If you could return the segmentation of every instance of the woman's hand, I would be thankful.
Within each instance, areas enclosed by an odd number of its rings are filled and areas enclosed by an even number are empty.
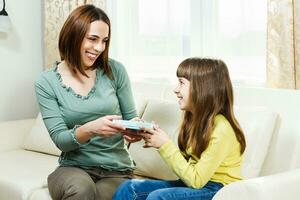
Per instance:
[[[123,132],[124,136],[123,134],[123,137],[127,142],[132,143],[140,141],[143,137],[141,135],[140,136],[138,131],[133,131],[129,130],[131,131],[126,130],[126,133]],[[129,133],[130,132],[132,133]]]
[[[141,131],[131,130],[132,129],[127,129],[124,131],[122,131],[123,135],[123,137],[127,142],[132,143],[140,141],[142,138],[141,133],[140,135]],[[137,117],[136,117],[132,119],[130,120],[132,121],[141,121],[141,119]]]
[[[145,148],[150,147],[160,148],[163,144],[167,143],[170,139],[168,135],[161,129],[156,125],[155,124],[154,129],[142,129],[145,131],[142,135],[145,141],[145,145],[144,146]]]
[[[109,115],[102,117],[88,123],[87,124],[89,131],[95,135],[106,137],[109,137],[118,133],[125,131],[125,127],[121,125],[112,122],[112,120],[122,119],[121,118],[121,116],[115,115]]]

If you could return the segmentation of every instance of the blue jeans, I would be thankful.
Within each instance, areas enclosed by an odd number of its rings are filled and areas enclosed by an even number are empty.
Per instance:
[[[210,181],[202,188],[198,189],[194,189],[186,186],[181,180],[172,181],[152,180],[147,180],[131,179],[133,180],[128,180],[124,182],[119,187],[113,196],[113,200],[165,200],[169,199],[176,200],[183,200],[187,199],[192,200],[211,200],[218,190],[219,190],[224,186],[220,183]]]

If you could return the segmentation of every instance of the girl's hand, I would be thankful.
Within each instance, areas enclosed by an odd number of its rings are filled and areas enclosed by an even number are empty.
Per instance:
[[[90,132],[94,134],[92,135],[96,135],[105,137],[109,137],[121,132],[125,131],[125,127],[124,126],[113,123],[112,120],[117,119],[121,119],[121,116],[113,115],[109,115],[102,117],[90,122],[87,124]]]
[[[159,126],[154,126],[154,129],[142,129],[146,132],[141,134],[143,137],[145,141],[145,145],[144,146],[145,148],[150,147],[160,148],[163,144],[167,143],[170,139],[169,136],[161,129],[157,127]]]

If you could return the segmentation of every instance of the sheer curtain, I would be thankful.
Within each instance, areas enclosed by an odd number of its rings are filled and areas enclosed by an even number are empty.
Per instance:
[[[266,43],[267,21],[267,0],[156,0],[111,0],[106,2],[107,10],[112,22],[112,42],[110,51],[110,55],[124,63],[129,72],[131,79],[136,80],[172,82],[176,80],[175,72],[178,65],[184,58],[194,56],[211,57],[223,59],[227,63],[232,77],[235,81],[240,83],[241,81],[254,84],[264,84],[266,80]]]
[[[268,85],[272,87],[281,88],[300,89],[300,42],[300,2],[296,0],[268,0],[268,27],[267,66],[267,73]]]
[[[60,59],[58,49],[58,38],[61,27],[71,11],[77,7],[84,4],[93,4],[101,8],[105,8],[105,0],[67,0],[69,1],[61,0],[45,0],[44,3],[44,62],[45,68],[51,67],[54,62]]]

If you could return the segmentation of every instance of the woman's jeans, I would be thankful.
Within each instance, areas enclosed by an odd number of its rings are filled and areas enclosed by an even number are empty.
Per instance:
[[[133,179],[125,181],[123,184],[122,183],[114,195],[112,200],[165,200],[169,199],[176,200],[211,200],[218,190],[219,190],[224,186],[220,183],[210,181],[203,187],[199,189],[195,189],[188,187],[180,180],[172,181],[150,180],[145,180]]]

